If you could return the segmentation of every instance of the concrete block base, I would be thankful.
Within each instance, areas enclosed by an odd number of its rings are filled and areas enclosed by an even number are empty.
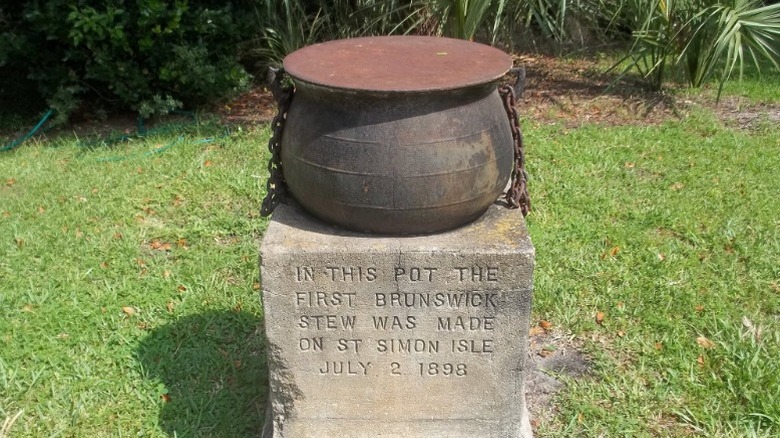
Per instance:
[[[270,382],[270,394],[264,438],[361,438],[376,437],[421,438],[483,438],[532,437],[523,389],[533,283],[534,251],[521,213],[495,205],[478,221],[450,232],[420,237],[382,237],[353,233],[326,225],[293,206],[278,206],[261,245],[261,268]]]

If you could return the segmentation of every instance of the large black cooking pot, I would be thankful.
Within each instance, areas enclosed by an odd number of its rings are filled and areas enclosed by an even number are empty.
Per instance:
[[[334,41],[303,48],[285,57],[284,68],[294,82],[295,92],[282,136],[282,161],[288,189],[304,208],[324,220],[352,230],[392,234],[417,234],[437,232],[457,227],[477,218],[499,197],[512,172],[514,152],[510,124],[497,90],[497,82],[512,66],[511,58],[500,50],[467,41],[430,37],[397,36],[360,38]]]

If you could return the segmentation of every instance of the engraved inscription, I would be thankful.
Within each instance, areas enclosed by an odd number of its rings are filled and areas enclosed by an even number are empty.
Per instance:
[[[417,324],[416,316],[408,316],[404,317],[398,316],[372,316],[374,328],[377,330],[410,330],[416,328]]]
[[[498,294],[493,292],[461,292],[415,293],[394,292],[390,293],[374,293],[375,307],[392,307],[423,308],[433,307],[438,308],[446,307],[454,309],[477,307],[494,308],[498,307]]]
[[[458,316],[456,317],[437,317],[437,330],[442,331],[478,331],[482,330],[487,331],[494,331],[495,317],[491,316],[479,317],[468,317]]]
[[[319,373],[323,375],[341,375],[356,376],[360,375],[364,376],[368,375],[368,369],[372,364],[371,362],[353,361],[326,361],[319,369]]]
[[[498,267],[482,266],[473,266],[471,267],[458,267],[454,268],[458,271],[459,277],[459,281],[464,282],[468,281],[475,282],[498,282]]]
[[[339,315],[332,314],[328,315],[300,315],[298,325],[299,328],[304,329],[323,330],[354,329],[357,317],[354,315]]]
[[[332,307],[344,305],[351,307],[355,306],[356,293],[336,292],[329,293],[327,292],[296,292],[296,306],[299,307],[305,306],[312,307]]]
[[[334,264],[322,266],[298,266],[292,271],[293,279],[300,283],[309,283],[304,290],[296,291],[291,297],[295,309],[294,322],[301,335],[297,346],[300,353],[310,355],[313,374],[324,376],[353,377],[385,376],[415,378],[464,378],[480,371],[480,366],[496,352],[495,332],[500,324],[495,311],[502,305],[503,295],[495,290],[501,274],[498,267],[487,265],[457,266],[445,269],[431,266],[396,266],[386,269],[369,266],[349,266]],[[396,292],[377,290],[371,284],[379,280],[397,283]],[[415,285],[423,285],[431,291],[404,291]],[[373,309],[378,313],[364,315],[359,309]],[[361,284],[356,291],[346,283]]]

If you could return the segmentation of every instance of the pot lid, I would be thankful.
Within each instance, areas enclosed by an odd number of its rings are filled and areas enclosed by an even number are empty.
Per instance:
[[[285,71],[295,79],[326,87],[353,90],[392,92],[420,92],[456,89],[493,82],[503,76],[513,65],[511,57],[502,51],[487,45],[457,39],[421,36],[384,36],[336,40],[304,47],[286,56],[283,63]]]

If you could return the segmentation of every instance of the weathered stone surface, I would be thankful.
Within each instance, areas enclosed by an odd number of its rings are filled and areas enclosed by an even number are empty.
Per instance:
[[[437,437],[531,437],[523,390],[535,254],[520,212],[493,205],[478,221],[452,232],[420,237],[380,237],[352,233],[327,226],[291,206],[278,206],[261,245],[261,265],[271,391],[265,438],[370,437],[428,438]]]

